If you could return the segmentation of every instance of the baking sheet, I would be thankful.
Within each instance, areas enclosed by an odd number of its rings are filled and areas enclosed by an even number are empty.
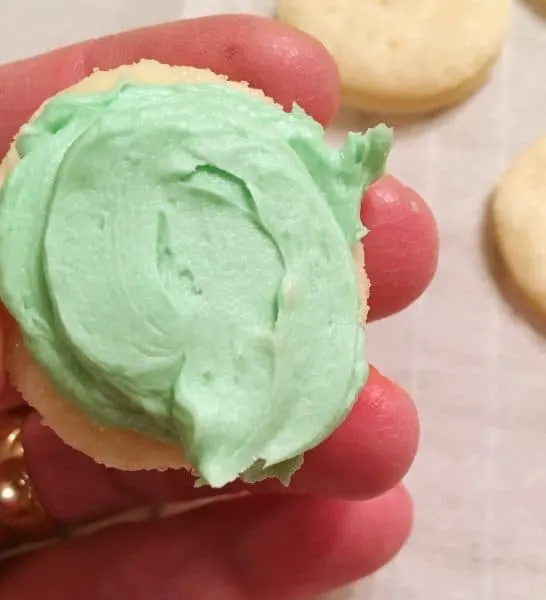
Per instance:
[[[370,354],[379,368],[405,385],[417,400],[422,422],[422,443],[419,457],[407,481],[417,504],[415,531],[410,544],[392,565],[374,579],[372,593],[373,600],[411,600],[435,598],[443,600],[538,600],[546,595],[546,378],[542,373],[546,361],[545,320],[532,316],[505,280],[500,289],[491,272],[500,270],[484,251],[486,205],[494,185],[513,157],[546,129],[546,16],[541,16],[523,1],[516,2],[507,46],[490,82],[468,102],[440,116],[397,127],[397,140],[389,170],[425,195],[438,217],[442,240],[439,272],[428,294],[404,314],[370,327]],[[225,12],[271,13],[272,0],[156,0],[152,3],[136,3],[129,0],[78,0],[77,12],[70,0],[51,0],[40,4],[32,0],[4,0],[0,25],[0,61],[20,57],[87,37],[175,18]],[[365,117],[345,110],[330,134],[334,141],[348,128],[359,131],[369,124]],[[367,582],[353,592],[353,600],[367,598]]]

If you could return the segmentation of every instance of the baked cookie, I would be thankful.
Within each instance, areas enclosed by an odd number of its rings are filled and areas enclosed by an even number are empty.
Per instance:
[[[492,216],[495,235],[500,253],[511,275],[526,297],[541,311],[546,313],[546,136],[536,142],[518,156],[503,176],[496,191],[492,205]]]
[[[345,105],[377,113],[426,113],[457,103],[470,95],[484,83],[501,50],[506,35],[511,0],[278,0],[277,13],[279,19],[304,31],[321,41],[334,57],[339,67],[342,87],[342,100]]]
[[[325,144],[322,127],[297,107],[288,114],[261,92],[206,71],[145,61],[106,72],[97,72],[44,104],[33,119],[21,129],[0,169],[0,297],[13,319],[6,341],[7,369],[12,381],[65,442],[106,465],[126,470],[190,467],[209,485],[220,487],[240,476],[249,482],[273,475],[286,482],[301,464],[303,453],[327,437],[345,418],[367,376],[361,320],[365,319],[368,288],[360,239],[364,233],[359,216],[361,193],[383,172],[392,132],[383,125],[364,134],[350,134],[341,152]]]

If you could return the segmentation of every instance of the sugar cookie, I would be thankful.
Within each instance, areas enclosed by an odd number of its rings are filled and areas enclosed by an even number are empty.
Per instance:
[[[496,191],[492,205],[492,215],[494,230],[500,253],[510,273],[526,297],[540,310],[546,313],[546,136],[537,141],[518,156],[503,176]]]
[[[360,320],[365,320],[368,290],[363,257],[359,211],[362,190],[383,173],[392,133],[383,126],[362,135],[350,134],[342,153],[326,144],[322,127],[298,108],[288,114],[259,91],[208,71],[146,61],[93,75],[49,101],[22,127],[0,169],[0,296],[16,323],[6,337],[6,365],[12,381],[66,443],[108,466],[128,470],[192,467],[208,484],[218,488],[240,476],[249,482],[273,475],[286,482],[301,464],[303,452],[322,441],[345,417],[367,375]]]
[[[279,19],[304,31],[320,40],[332,54],[339,66],[342,88],[342,100],[345,105],[378,113],[424,113],[454,104],[470,95],[484,83],[501,50],[506,34],[509,14],[510,0],[278,0],[277,13]]]

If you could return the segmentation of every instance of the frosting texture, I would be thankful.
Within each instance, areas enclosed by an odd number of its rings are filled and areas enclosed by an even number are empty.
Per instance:
[[[109,92],[84,96],[65,94],[50,101],[36,121],[23,127],[15,143],[21,159],[0,190],[0,296],[18,323],[29,350],[63,395],[101,425],[131,428],[160,440],[181,442],[190,463],[208,485],[221,486],[240,476],[251,481],[274,475],[286,483],[301,463],[303,453],[326,438],[346,416],[367,376],[363,332],[359,324],[359,296],[350,247],[365,233],[359,219],[361,193],[383,172],[392,132],[382,125],[363,134],[350,134],[340,151],[326,145],[322,128],[295,105],[290,114],[254,95],[220,84],[155,86],[124,84]]]

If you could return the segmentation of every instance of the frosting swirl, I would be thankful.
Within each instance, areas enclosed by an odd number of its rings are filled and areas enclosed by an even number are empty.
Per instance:
[[[36,121],[23,128],[15,144],[21,159],[0,190],[0,296],[20,326],[27,347],[63,395],[102,425],[130,428],[161,440],[182,442],[187,457],[206,483],[219,487],[241,475],[250,481],[273,475],[286,482],[301,463],[302,453],[326,438],[345,417],[367,375],[363,332],[358,322],[359,298],[350,247],[364,232],[358,217],[362,190],[382,173],[391,141],[391,131],[381,126],[364,135],[350,134],[340,152],[326,145],[322,128],[296,106],[289,114],[255,96],[222,84],[154,86],[125,83],[112,91],[84,96],[65,94],[50,101]]]

